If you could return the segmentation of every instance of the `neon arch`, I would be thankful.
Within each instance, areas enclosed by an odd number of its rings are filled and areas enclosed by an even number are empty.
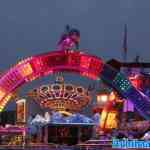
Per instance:
[[[0,81],[0,111],[2,111],[5,106],[10,99],[13,94],[13,93],[17,88],[26,83],[36,79],[40,77],[60,71],[75,72],[81,75],[95,80],[99,78],[100,78],[107,84],[112,87],[120,93],[124,98],[129,99],[133,102],[135,106],[143,117],[146,119],[150,119],[150,100],[142,93],[135,89],[125,76],[107,64],[104,63],[101,58],[80,52],[81,51],[71,51],[65,50],[67,51],[55,51],[42,54],[30,57],[21,61],[1,76]]]

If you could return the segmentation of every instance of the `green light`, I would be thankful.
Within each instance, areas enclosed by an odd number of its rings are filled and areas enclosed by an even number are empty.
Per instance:
[[[131,86],[129,81],[124,77],[125,76],[120,73],[118,73],[115,78],[113,82],[116,86],[117,85],[118,88],[123,92],[127,91]]]

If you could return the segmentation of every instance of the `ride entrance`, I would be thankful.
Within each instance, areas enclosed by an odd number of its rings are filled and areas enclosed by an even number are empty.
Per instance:
[[[0,77],[0,111],[2,111],[7,103],[10,99],[13,92],[19,87],[24,84],[32,81],[38,78],[61,71],[74,72],[86,77],[90,78],[94,80],[98,80],[100,78],[107,84],[116,90],[120,95],[126,99],[130,99],[133,103],[134,105],[140,113],[145,119],[150,119],[150,101],[146,95],[135,89],[125,75],[119,72],[107,64],[102,61],[102,59],[95,56],[92,56],[79,51],[69,50],[64,50],[60,51],[56,51],[38,55],[23,60],[10,69]]]
[[[87,77],[94,80],[98,80],[100,79],[106,84],[111,87],[119,93],[119,95],[125,99],[129,99],[133,103],[135,107],[144,118],[150,120],[150,101],[148,97],[144,94],[136,89],[130,82],[125,75],[106,63],[99,57],[84,53],[82,50],[74,50],[73,47],[77,45],[79,40],[79,35],[76,30],[72,30],[69,34],[62,38],[59,43],[58,49],[47,53],[39,54],[35,56],[32,56],[21,61],[9,69],[7,72],[3,73],[0,79],[0,111],[2,111],[13,95],[16,89],[27,83],[47,75],[52,74],[59,72],[71,72],[76,73],[82,76]]]

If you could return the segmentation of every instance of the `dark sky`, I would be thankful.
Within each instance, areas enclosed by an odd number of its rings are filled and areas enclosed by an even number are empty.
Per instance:
[[[22,58],[35,54],[48,51],[54,50],[60,35],[63,31],[66,24],[69,24],[81,30],[81,49],[85,49],[86,52],[97,55],[107,60],[113,58],[111,57],[121,59],[122,48],[123,28],[125,23],[128,24],[128,60],[132,61],[137,53],[141,55],[141,59],[144,61],[150,61],[150,55],[149,51],[150,47],[150,0],[0,0],[0,53],[1,51],[0,60],[0,70],[4,70]]]
[[[0,62],[1,70],[6,69],[9,65],[14,63],[21,58],[35,54],[55,49],[56,43],[61,33],[63,32],[65,24],[69,24],[80,29],[81,33],[81,48],[85,49],[90,53],[95,54],[104,58],[104,59],[108,59],[113,57],[117,58],[121,58],[121,53],[124,22],[128,24],[128,48],[129,60],[132,60],[136,53],[140,54],[143,60],[150,61],[149,47],[150,39],[150,1],[148,0],[77,0],[28,0],[24,1],[20,0],[0,0],[0,49],[1,53],[0,58]]]

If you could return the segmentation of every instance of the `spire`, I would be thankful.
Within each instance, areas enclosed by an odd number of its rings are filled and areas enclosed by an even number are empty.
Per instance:
[[[67,24],[65,27],[65,33],[69,33],[71,28],[70,25]]]
[[[124,27],[124,31],[123,44],[123,61],[126,62],[127,60],[127,48],[128,50],[127,43],[128,45],[127,40],[127,24],[125,24]]]

